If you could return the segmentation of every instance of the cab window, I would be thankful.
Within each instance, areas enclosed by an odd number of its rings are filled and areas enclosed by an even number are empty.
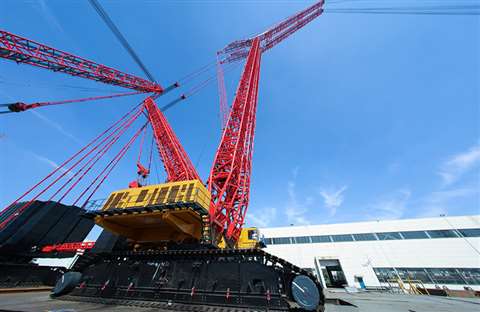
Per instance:
[[[248,239],[251,240],[257,240],[258,238],[257,231],[255,230],[248,230]]]

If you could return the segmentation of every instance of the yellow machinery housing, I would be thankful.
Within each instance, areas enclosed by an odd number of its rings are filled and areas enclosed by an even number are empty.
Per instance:
[[[255,227],[251,227],[249,228],[242,228],[239,238],[234,247],[236,249],[249,249],[260,248],[265,247],[260,240],[259,230]],[[228,247],[224,239],[222,238],[218,245],[219,248],[224,249]]]
[[[95,222],[106,229],[136,242],[159,242],[164,241],[173,242],[198,241],[202,235],[202,218],[208,217],[208,213],[210,202],[210,194],[200,180],[189,180],[148,186],[137,188],[132,188],[116,191],[111,194],[100,211],[96,213]]]
[[[260,236],[258,228],[254,227],[249,227],[251,228],[242,228],[242,230],[239,238],[237,242],[236,247],[238,249],[248,249],[264,247],[265,246],[261,246]]]

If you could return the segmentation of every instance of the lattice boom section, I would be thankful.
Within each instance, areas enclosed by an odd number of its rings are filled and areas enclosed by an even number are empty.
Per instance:
[[[193,180],[193,179],[200,180],[200,179],[193,165],[165,117],[155,103],[151,98],[147,98],[144,103],[148,113],[148,117],[152,127],[155,140],[167,174],[167,178],[168,182],[178,181]]]
[[[105,83],[145,92],[163,93],[163,89],[160,85],[142,78],[122,72],[117,70],[51,47],[16,35],[5,31],[0,30],[0,57],[20,63],[28,64],[58,72],[62,72],[71,75]]]
[[[248,205],[251,167],[251,159],[253,148],[256,108],[261,52],[259,38],[254,41],[248,57],[221,142],[216,154],[209,180],[209,187],[212,197],[212,205],[210,209],[210,213],[216,232],[221,233],[225,232],[227,238],[233,241],[238,240]]]

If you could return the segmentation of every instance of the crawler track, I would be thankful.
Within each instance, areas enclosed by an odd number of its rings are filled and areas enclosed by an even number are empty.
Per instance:
[[[298,276],[305,276],[313,281],[320,294],[320,303],[313,311],[322,311],[324,300],[320,285],[310,273],[282,259],[258,249],[236,250],[205,249],[203,250],[182,250],[134,252],[129,251],[106,254],[96,254],[86,255],[78,260],[73,270],[82,273],[82,282],[72,291],[59,299],[111,304],[119,304],[187,311],[283,311],[302,310],[292,294],[292,280]]]

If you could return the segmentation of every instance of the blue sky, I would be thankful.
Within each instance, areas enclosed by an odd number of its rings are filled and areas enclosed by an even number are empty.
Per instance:
[[[250,207],[246,222],[252,225],[269,226],[309,224],[446,215],[478,214],[480,209],[480,90],[480,21],[478,16],[436,16],[325,14],[287,40],[263,55],[262,62]],[[313,3],[306,1],[100,1],[159,82],[165,86],[214,59],[215,52],[230,42],[258,32]],[[143,98],[137,96],[106,101],[44,108],[20,114],[2,115],[0,122],[0,205],[4,207]],[[42,42],[133,74],[143,75],[86,1],[19,1],[7,0],[0,3],[0,23],[2,29]],[[0,60],[0,102],[58,100],[120,92],[122,89]],[[215,82],[186,101],[169,110],[166,115],[203,179],[207,177],[220,136],[219,107]],[[100,190],[98,196],[103,197],[113,190],[125,187],[135,176],[135,154],[131,152],[112,177]],[[231,102],[240,73],[238,69],[226,75],[228,95]],[[162,105],[178,94],[159,99],[157,104]]]

